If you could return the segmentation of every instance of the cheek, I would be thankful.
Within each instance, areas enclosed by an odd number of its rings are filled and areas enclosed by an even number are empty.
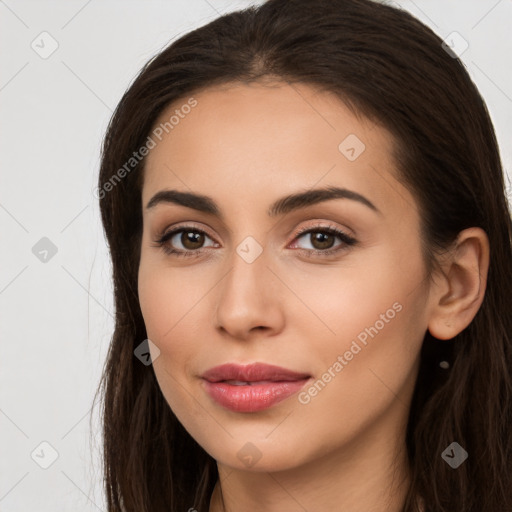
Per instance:
[[[204,274],[195,273],[188,268],[166,268],[163,264],[153,265],[142,260],[139,270],[138,289],[140,306],[149,338],[153,336],[155,340],[159,340],[165,344],[170,343],[177,333],[193,314],[195,309],[208,292],[210,286]]]
[[[200,290],[190,284],[187,288],[187,293],[183,293],[182,282],[178,273],[161,267],[152,267],[141,262],[138,286],[139,300],[148,338],[157,346],[160,352],[158,357],[153,363],[155,374],[166,399],[172,407],[172,402],[176,393],[170,391],[175,389],[179,382],[183,381],[183,371],[189,371],[189,362],[198,348],[195,344],[199,344],[198,322],[191,322],[193,309],[200,297]],[[188,334],[184,341],[183,335],[184,329]]]
[[[397,411],[396,420],[403,419],[416,377],[418,357],[424,335],[424,290],[418,287],[411,293],[410,281],[405,275],[391,286],[392,275],[384,275],[370,279],[360,277],[366,286],[361,288],[355,286],[341,290],[331,290],[331,296],[337,299],[331,302],[324,296],[318,303],[323,314],[322,318],[335,333],[316,337],[316,346],[309,345],[310,360],[315,362],[313,369],[316,380],[299,396],[300,404],[301,424],[304,431],[314,432],[321,439],[330,439],[323,448],[327,452],[339,443],[347,442],[393,410]],[[304,337],[314,341],[313,330],[306,320],[304,324]]]
[[[153,368],[161,391],[170,408],[182,423],[189,425],[197,423],[188,413],[197,409],[189,393],[182,392],[188,387],[188,379],[192,371],[194,359],[200,351],[201,343],[200,322],[194,321],[194,306],[205,293],[181,278],[179,272],[171,272],[170,269],[154,268],[140,264],[138,287],[140,304],[148,338],[157,346],[160,352],[158,357],[153,361]],[[187,293],[183,293],[183,288],[186,284]],[[201,411],[196,411],[196,416]]]
[[[315,346],[315,350],[322,351],[321,347],[327,347],[329,353],[349,350],[352,340],[359,339],[364,346],[365,340],[380,338],[397,329],[406,329],[406,319],[412,315],[416,322],[424,306],[424,268],[421,255],[416,247],[408,248],[407,265],[403,260],[403,251],[396,250],[393,244],[355,253],[353,258],[347,258],[345,264],[335,267],[318,268],[308,274],[301,268],[281,269],[281,273],[287,273],[287,280],[294,283],[294,293],[297,298],[302,299],[292,313],[294,323],[301,324],[301,331],[310,335],[303,338],[313,339],[315,331],[317,339],[320,335],[326,341],[320,346]],[[421,331],[422,326],[418,324],[416,330]],[[290,297],[291,303],[295,299]]]
[[[316,390],[311,388],[311,396],[323,395],[317,404],[320,408],[338,403],[343,410],[359,411],[361,415],[370,414],[372,406],[378,407],[393,397],[389,390],[398,390],[402,388],[414,372],[426,328],[425,309],[426,289],[423,278],[424,269],[420,253],[411,249],[407,266],[400,265],[400,252],[390,250],[369,252],[355,264],[343,268],[334,279],[332,271],[316,275],[313,288],[311,279],[301,281],[295,290],[297,295],[308,299],[307,304],[311,314],[303,309],[301,314],[295,313],[293,322],[300,325],[299,329],[302,333],[299,351],[312,356],[311,360],[317,362],[312,369],[316,378],[320,380]],[[365,413],[360,409],[363,403],[369,407]],[[362,419],[356,412],[352,417]],[[310,399],[304,394],[304,402]]]

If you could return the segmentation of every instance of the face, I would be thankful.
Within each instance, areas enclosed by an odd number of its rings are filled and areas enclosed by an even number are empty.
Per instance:
[[[342,451],[347,453],[367,438],[389,443],[405,425],[418,367],[419,353],[428,322],[426,311],[428,289],[420,243],[420,220],[415,199],[395,178],[392,136],[380,126],[354,116],[338,98],[308,85],[273,84],[231,85],[207,89],[168,108],[155,125],[155,144],[146,160],[143,188],[143,232],[138,286],[141,310],[153,349],[153,367],[164,397],[183,426],[212,457],[228,467],[261,471],[290,469]],[[209,369],[229,363],[244,367],[256,363],[278,366],[292,372],[209,373],[210,382],[203,378]],[[202,196],[190,201],[175,192]],[[171,128],[157,129],[175,115]]]

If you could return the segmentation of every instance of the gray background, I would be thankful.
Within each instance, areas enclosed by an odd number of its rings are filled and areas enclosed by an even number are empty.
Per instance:
[[[101,439],[97,409],[91,409],[93,394],[97,386],[113,326],[110,266],[94,192],[97,177],[100,143],[113,108],[141,66],[172,39],[225,13],[250,4],[242,1],[193,0],[181,1],[0,1],[0,24],[1,68],[0,83],[1,130],[0,247],[0,370],[0,511],[104,511],[100,459]],[[405,0],[398,3],[434,29],[443,39],[455,31],[470,45],[461,56],[488,105],[496,129],[506,170],[512,168],[512,37],[512,0]],[[59,47],[48,57],[53,44]]]

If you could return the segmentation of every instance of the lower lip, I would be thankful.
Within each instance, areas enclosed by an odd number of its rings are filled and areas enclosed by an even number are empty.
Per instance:
[[[220,405],[230,410],[237,412],[256,412],[266,409],[298,392],[309,379],[305,379],[293,381],[282,381],[251,385],[234,385],[223,382],[217,382],[213,383],[203,379],[204,385],[207,393]]]

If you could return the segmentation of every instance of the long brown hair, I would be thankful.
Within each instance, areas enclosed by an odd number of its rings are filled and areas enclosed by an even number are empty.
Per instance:
[[[421,357],[421,364],[409,417],[406,442],[412,480],[403,511],[418,511],[417,498],[423,499],[427,512],[502,512],[512,509],[512,385],[511,304],[509,294],[512,289],[511,221],[496,138],[486,106],[460,60],[443,49],[441,39],[407,12],[368,0],[270,0],[259,6],[228,14],[177,39],[144,66],[117,106],[105,137],[98,185],[102,219],[112,259],[115,300],[115,328],[100,386],[103,400],[104,477],[109,512],[207,511],[213,486],[218,478],[217,465],[179,423],[162,395],[152,367],[143,365],[134,355],[134,349],[147,337],[138,299],[137,284],[142,228],[141,190],[144,159],[127,169],[126,163],[146,142],[156,119],[166,106],[210,86],[230,82],[251,82],[270,77],[292,84],[299,81],[335,93],[351,110],[384,126],[396,138],[395,158],[398,176],[416,198],[422,216],[422,237],[429,273],[435,266],[436,253],[449,245],[463,228],[481,226],[489,236],[491,256],[485,299],[471,324],[452,340],[440,342],[426,332]],[[440,455],[455,440],[469,453],[468,461],[453,470]],[[451,364],[449,371],[438,367],[442,359]]]

